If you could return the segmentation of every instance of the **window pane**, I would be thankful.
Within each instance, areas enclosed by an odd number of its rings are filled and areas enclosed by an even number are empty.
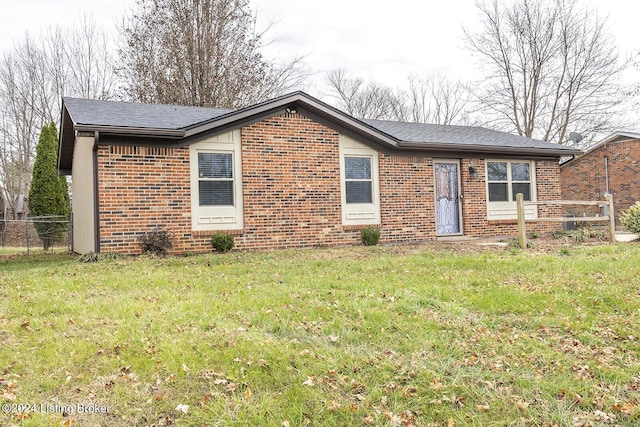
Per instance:
[[[511,163],[512,180],[517,181],[530,181],[529,163]]]
[[[488,180],[491,181],[507,181],[507,162],[487,162],[487,166]]]
[[[200,178],[233,178],[232,157],[232,153],[198,153],[198,170]]]
[[[346,203],[372,203],[372,188],[371,181],[345,181],[346,193]]]
[[[488,183],[489,195],[489,202],[498,201],[508,201],[508,183]]]
[[[345,179],[371,179],[371,158],[361,157],[345,157]]]
[[[199,181],[199,200],[200,206],[234,206],[233,185],[233,181]]]
[[[522,193],[524,197],[524,200],[529,201],[531,200],[531,198],[530,183],[513,183],[512,186],[513,199],[515,202],[516,198],[516,194],[518,193]]]

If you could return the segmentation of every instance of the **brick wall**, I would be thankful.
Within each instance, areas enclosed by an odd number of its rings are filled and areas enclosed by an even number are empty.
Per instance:
[[[339,148],[338,133],[299,114],[285,114],[247,126],[242,129],[243,194],[244,198],[244,233],[235,240],[239,248],[270,248],[303,247],[322,245],[341,245],[357,243],[360,234],[355,231],[343,230],[342,223]]]
[[[137,240],[139,235],[152,230],[156,227],[162,227],[171,233],[174,245],[173,252],[202,251],[209,248],[205,238],[195,238],[191,234],[189,160],[189,148],[168,148],[125,146],[100,146],[98,152],[99,219],[100,223],[100,251],[105,252],[115,251],[133,254],[141,253]]]
[[[478,158],[464,158],[461,163],[461,186],[463,194],[463,227],[465,234],[480,237],[505,236],[517,236],[517,220],[491,220],[487,219],[486,188],[486,165],[484,159]],[[537,200],[559,200],[561,193],[558,162],[554,160],[535,161],[535,169]],[[546,223],[527,223],[527,232],[537,231],[541,233],[562,230],[562,223],[548,222]],[[538,217],[560,217],[560,207],[551,205],[540,205],[538,209]],[[471,162],[478,173],[478,177],[473,179],[468,172]]]
[[[435,220],[433,159],[425,156],[413,156],[380,154],[379,159],[379,168],[381,211],[381,242],[410,242],[435,238],[436,232]]]
[[[640,199],[640,140],[629,140],[617,142],[607,143],[566,164],[561,167],[562,197],[567,200],[604,200],[606,187],[605,157],[608,157],[609,181],[609,189],[613,193],[616,222],[619,223],[619,214]],[[571,212],[580,215],[584,212],[589,216],[604,212],[599,207],[575,207]]]
[[[359,243],[359,227],[342,227],[339,140],[338,133],[299,114],[285,114],[245,126],[241,132],[244,211],[244,229],[235,232],[237,249],[253,249],[346,245]],[[137,240],[141,233],[161,227],[171,232],[174,247],[172,253],[211,251],[209,241],[212,231],[194,232],[191,228],[189,149],[127,146],[100,146],[98,152],[98,178],[101,252],[116,251],[133,254],[141,252]],[[412,156],[379,153],[379,170],[381,205],[381,243],[429,240],[436,238],[433,158],[425,156]],[[516,235],[516,220],[501,223],[487,221],[484,161],[477,158],[473,159],[479,177],[473,178],[468,175],[469,158],[461,160],[461,187],[465,196],[462,204],[465,234],[477,236]],[[558,199],[560,193],[557,162],[537,162],[538,199]],[[541,224],[536,226],[539,230],[558,229],[557,224]]]

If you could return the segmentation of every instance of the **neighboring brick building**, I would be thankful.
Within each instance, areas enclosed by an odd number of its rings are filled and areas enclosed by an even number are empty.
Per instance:
[[[138,236],[159,226],[171,232],[174,253],[210,251],[210,236],[216,230],[226,230],[236,235],[236,248],[255,249],[358,244],[360,229],[370,224],[381,229],[381,243],[422,241],[450,236],[504,236],[516,234],[515,192],[523,192],[531,199],[560,199],[558,157],[580,153],[571,148],[476,127],[431,125],[356,119],[302,92],[298,92],[237,111],[204,108],[125,103],[64,98],[58,170],[73,177],[74,250],[78,252],[103,251],[139,253]],[[557,207],[528,211],[528,215],[559,216]],[[540,223],[534,226],[543,231],[560,228],[560,224]]]
[[[589,148],[584,154],[565,162],[560,166],[562,190],[562,198],[566,200],[603,200],[608,190],[613,196],[616,221],[619,225],[619,215],[637,201],[640,201],[640,133],[621,131],[613,134]],[[583,211],[592,216],[598,213],[603,214],[603,208],[594,207],[590,208],[581,207],[579,212],[572,212],[580,215]]]

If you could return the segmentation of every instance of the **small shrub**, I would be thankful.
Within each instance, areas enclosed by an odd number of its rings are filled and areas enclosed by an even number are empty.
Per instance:
[[[620,217],[620,222],[632,233],[640,233],[640,200],[633,205],[626,211],[624,211]]]
[[[571,253],[569,249],[564,247],[559,249],[558,253],[563,256],[569,256]]]
[[[211,237],[211,245],[213,249],[220,253],[224,253],[230,251],[234,247],[235,243],[234,236],[227,232],[215,232]]]
[[[142,250],[142,253],[151,253],[155,255],[166,256],[167,250],[172,248],[172,244],[171,237],[168,231],[160,228],[156,228],[139,236],[138,240]]]
[[[88,263],[91,262],[96,262],[109,261],[116,260],[122,258],[122,254],[111,252],[99,252],[101,253],[89,252],[91,253],[86,253],[82,255],[78,258],[78,262]]]
[[[510,247],[516,249],[522,249],[518,238],[511,238],[506,242],[509,248]],[[536,247],[535,243],[534,243],[527,239],[526,243],[526,247],[529,248],[534,248]]]
[[[575,242],[581,243],[593,238],[598,239],[604,239],[604,234],[601,230],[597,230],[590,227],[581,227],[574,230],[570,230],[565,235]]]
[[[380,231],[378,228],[371,226],[367,226],[361,230],[361,240],[364,245],[369,246],[377,245],[380,237]]]

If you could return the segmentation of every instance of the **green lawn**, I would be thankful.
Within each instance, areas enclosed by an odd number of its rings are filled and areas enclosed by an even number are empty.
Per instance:
[[[233,425],[302,426],[306,425],[491,426],[640,426],[640,243],[625,244],[553,248],[545,250],[477,249],[454,245],[403,246],[232,253],[174,258],[142,258],[83,263],[68,255],[0,256],[0,399],[8,413],[0,413],[0,425],[51,426],[198,426]],[[86,414],[86,408],[108,412]]]

